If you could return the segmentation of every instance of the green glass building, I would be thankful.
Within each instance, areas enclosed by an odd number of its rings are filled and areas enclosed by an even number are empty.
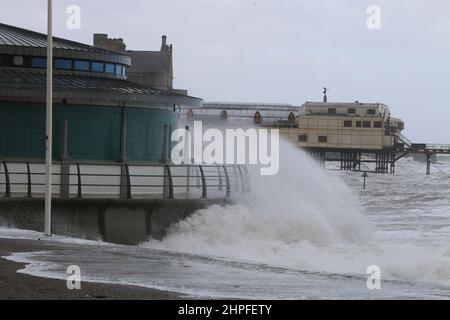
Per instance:
[[[176,128],[178,119],[178,110],[182,107],[200,107],[203,100],[172,91],[152,88],[127,80],[127,71],[133,63],[131,57],[124,53],[119,53],[59,38],[54,38],[54,61],[53,154],[56,161],[65,158],[80,161],[158,161],[163,157],[164,141],[168,141],[170,130]],[[0,159],[13,159],[40,160],[45,158],[46,43],[46,35],[0,23]]]

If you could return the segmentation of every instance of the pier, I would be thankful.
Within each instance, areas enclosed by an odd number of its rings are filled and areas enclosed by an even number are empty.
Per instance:
[[[450,155],[450,145],[446,144],[435,144],[413,143],[408,139],[403,136],[403,143],[396,146],[397,147],[381,150],[366,150],[344,149],[318,148],[304,148],[315,159],[321,163],[329,162],[338,163],[340,166],[340,170],[347,171],[353,171],[371,173],[394,174],[397,161],[408,155],[424,155],[426,166],[426,175],[430,175],[431,171],[432,157],[438,155]]]
[[[403,120],[392,116],[390,108],[386,105],[381,103],[341,102],[330,102],[325,92],[323,102],[306,102],[301,106],[296,106],[284,104],[245,103],[205,102],[202,108],[185,108],[181,110],[181,119],[188,123],[195,120],[204,122],[211,125],[230,127],[240,126],[249,127],[261,127],[278,129],[282,137],[290,141],[308,153],[321,164],[329,162],[338,164],[338,170],[349,171],[357,171],[369,173],[392,174],[396,173],[396,163],[401,159],[409,155],[422,155],[426,164],[426,174],[430,176],[432,160],[436,155],[450,155],[450,144],[414,143],[407,138],[402,132],[405,127]]]

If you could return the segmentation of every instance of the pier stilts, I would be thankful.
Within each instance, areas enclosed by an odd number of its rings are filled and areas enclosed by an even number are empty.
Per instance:
[[[430,175],[431,173],[431,155],[432,157],[431,153],[427,153],[426,156],[426,163],[427,167],[426,171],[426,175]]]

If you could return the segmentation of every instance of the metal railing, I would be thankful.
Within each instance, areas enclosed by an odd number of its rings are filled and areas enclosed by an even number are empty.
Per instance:
[[[398,136],[398,139],[408,147],[412,147],[410,146],[413,144],[410,139],[409,139],[405,136],[402,134]]]
[[[232,196],[248,193],[250,189],[249,175],[246,166],[220,165],[201,165],[191,164],[183,165],[161,164],[135,164],[75,163],[59,162],[54,164],[53,181],[53,193],[63,199],[76,198],[120,198],[124,199],[143,198],[155,198],[178,199],[199,198],[203,199],[212,198],[228,198]],[[45,184],[45,164],[38,162],[24,162],[2,161],[0,168],[0,192],[4,192],[4,197],[43,197]]]
[[[426,144],[427,151],[428,150],[437,150],[446,151],[450,151],[450,145],[448,144]]]

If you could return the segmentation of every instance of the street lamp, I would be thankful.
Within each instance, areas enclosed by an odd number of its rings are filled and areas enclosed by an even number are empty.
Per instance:
[[[52,0],[48,0],[47,35],[47,84],[46,107],[46,175],[45,198],[45,225],[44,229],[45,235],[50,236],[52,231],[51,228],[51,211],[52,189],[52,120],[53,88],[53,53],[52,8]]]

